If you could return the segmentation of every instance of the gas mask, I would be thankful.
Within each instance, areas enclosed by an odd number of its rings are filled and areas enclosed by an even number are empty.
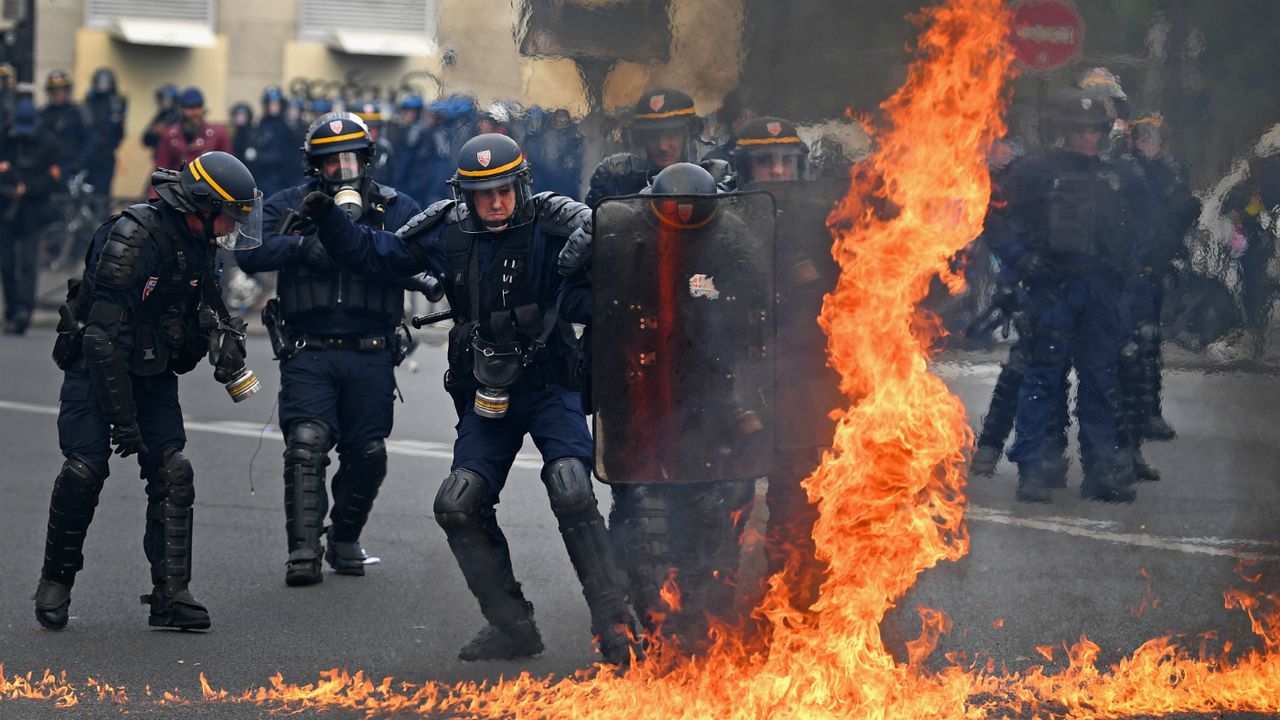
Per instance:
[[[481,418],[500,419],[506,415],[510,404],[509,390],[518,380],[524,363],[518,343],[492,343],[477,335],[472,339],[473,373],[479,385],[475,392],[474,410]]]
[[[364,174],[366,163],[361,153],[346,151],[322,157],[320,163],[320,177],[322,182],[332,193],[336,205],[345,212],[353,221],[357,221],[362,217],[364,209],[364,198],[361,189],[364,184]]]

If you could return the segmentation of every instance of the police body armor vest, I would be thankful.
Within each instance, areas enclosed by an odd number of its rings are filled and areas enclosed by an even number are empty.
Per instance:
[[[457,224],[450,224],[443,233],[450,270],[444,284],[455,322],[449,336],[447,391],[466,390],[477,386],[472,371],[472,339],[477,335],[491,342],[518,342],[526,353],[536,344],[546,346],[534,354],[532,364],[526,367],[515,387],[530,388],[551,383],[574,390],[575,342],[572,327],[560,320],[555,307],[541,307],[529,275],[531,245],[536,222],[502,234],[496,257],[491,268],[480,268],[477,236],[462,231]]]
[[[303,313],[330,311],[340,309],[382,316],[390,323],[399,322],[403,316],[404,300],[403,286],[374,277],[355,274],[345,269],[335,272],[324,272],[303,264],[298,264],[278,272],[278,294],[280,298],[281,313],[286,322]],[[376,230],[385,229],[385,205],[372,202],[371,215],[366,223],[363,218],[360,224]]]
[[[202,291],[216,291],[216,287],[205,288],[201,285],[214,282],[211,275],[212,250],[199,257],[191,257],[174,243],[173,238],[180,230],[154,206],[143,204],[129,207],[121,213],[133,220],[149,234],[160,255],[159,275],[149,277],[144,281],[143,298],[133,322],[133,347],[128,360],[130,373],[140,376],[156,375],[171,370],[179,374],[189,372],[208,351],[207,338],[199,331],[197,313]]]
[[[1048,234],[1048,247],[1053,254],[1096,257],[1098,253],[1097,202],[1096,195],[1098,184],[1095,174],[1098,170],[1094,167],[1060,163],[1056,165],[1049,201]]]

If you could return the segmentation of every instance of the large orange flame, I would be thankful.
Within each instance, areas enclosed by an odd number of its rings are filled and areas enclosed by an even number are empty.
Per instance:
[[[874,136],[876,150],[858,169],[848,196],[832,214],[833,253],[843,270],[837,287],[827,298],[820,321],[830,338],[830,361],[841,372],[843,393],[856,400],[840,417],[832,448],[805,486],[821,512],[813,539],[831,570],[811,611],[791,607],[783,573],[773,578],[755,616],[767,625],[768,650],[746,642],[730,628],[715,628],[711,651],[693,660],[678,657],[661,645],[623,677],[604,667],[559,680],[522,676],[494,683],[407,684],[331,669],[312,684],[290,684],[277,674],[267,686],[237,694],[215,688],[200,675],[203,701],[262,705],[281,709],[344,708],[381,716],[389,713],[490,718],[850,718],[1113,717],[1177,712],[1280,711],[1280,596],[1229,590],[1224,602],[1247,612],[1265,647],[1237,657],[1194,658],[1167,639],[1152,640],[1106,672],[1098,667],[1099,647],[1085,638],[1066,648],[1066,668],[1043,666],[1015,675],[955,665],[932,674],[921,665],[951,621],[941,612],[922,610],[923,633],[908,646],[908,663],[896,663],[880,638],[880,622],[924,570],[967,552],[961,455],[972,439],[962,405],[926,367],[938,325],[915,310],[933,275],[941,275],[953,289],[961,285],[946,261],[979,234],[990,196],[985,151],[1002,132],[1003,90],[1011,68],[1003,0],[953,0],[923,13],[919,55],[903,88],[883,105],[883,122]],[[0,698],[34,698],[74,706],[78,694],[62,675],[6,677],[0,665]],[[122,701],[124,691],[93,683],[100,700]],[[1052,665],[1055,646],[1034,648]],[[183,699],[167,692],[159,702],[178,703]],[[672,587],[667,602],[679,602]]]

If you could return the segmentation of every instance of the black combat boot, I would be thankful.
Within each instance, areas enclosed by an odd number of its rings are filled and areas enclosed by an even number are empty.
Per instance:
[[[544,648],[540,635],[533,618],[533,606],[525,601],[525,613],[524,617],[502,625],[486,624],[470,642],[461,648],[458,656],[461,661],[473,661],[501,659],[506,660],[528,658],[540,654]]]
[[[995,473],[998,464],[1003,453],[1003,448],[986,445],[978,445],[971,460],[969,470],[971,476],[992,477]]]
[[[357,576],[365,576],[365,554],[358,541],[352,542],[339,541],[334,539],[334,530],[331,526],[326,533],[326,541],[325,560],[336,573],[344,575]]]
[[[1137,482],[1158,482],[1161,478],[1159,471],[1153,466],[1147,462],[1140,447],[1134,447],[1131,454],[1132,460],[1132,479]]]
[[[69,619],[70,587],[62,584],[41,579],[34,597],[36,618],[43,627],[50,630],[62,630],[67,624]]]
[[[1052,503],[1052,489],[1049,479],[1045,477],[1043,467],[1032,468],[1029,464],[1019,465],[1019,473],[1016,497],[1017,501],[1027,503]]]
[[[1134,482],[1132,468],[1124,464],[1117,465],[1092,468],[1086,466],[1080,492],[1082,498],[1094,501],[1113,503],[1130,503],[1136,499],[1136,492],[1128,486]]]

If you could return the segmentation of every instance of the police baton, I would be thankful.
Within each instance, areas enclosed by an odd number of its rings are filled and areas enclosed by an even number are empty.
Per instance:
[[[432,313],[422,316],[415,316],[410,320],[410,324],[416,329],[420,329],[425,326],[454,318],[452,310],[446,310],[440,312]]]

